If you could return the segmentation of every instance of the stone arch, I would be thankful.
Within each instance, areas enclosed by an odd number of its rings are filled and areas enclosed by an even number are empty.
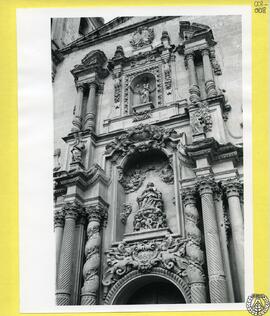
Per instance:
[[[125,155],[119,162],[118,161],[117,168],[124,169],[129,162],[130,160],[134,159],[135,156],[140,153],[140,147],[136,148],[136,145],[135,145],[133,153],[129,155]],[[148,144],[148,145],[144,152],[155,152],[159,153],[168,159],[168,161],[170,161],[172,157],[172,152],[171,152],[166,148],[160,148],[156,149],[151,146],[151,144]]]
[[[132,271],[116,282],[113,286],[109,291],[104,302],[105,305],[116,305],[117,301],[122,294],[126,291],[126,288],[134,282],[141,280],[146,277],[151,277],[151,276],[166,280],[171,283],[177,288],[184,298],[186,303],[191,303],[191,294],[189,285],[180,277],[176,274],[172,272],[159,267],[157,267],[152,269],[148,274],[137,271]]]

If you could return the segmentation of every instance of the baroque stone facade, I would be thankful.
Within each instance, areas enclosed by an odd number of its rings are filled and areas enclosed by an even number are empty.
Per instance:
[[[241,62],[232,68],[228,63],[233,59],[241,61],[241,48],[235,44],[241,42],[241,19],[237,16],[158,17],[118,17],[64,46],[55,53],[61,55],[54,78],[55,138],[54,165],[54,223],[56,239],[56,305],[74,305],[188,303],[223,303],[244,301],[244,228],[243,185],[243,147],[241,141]]]

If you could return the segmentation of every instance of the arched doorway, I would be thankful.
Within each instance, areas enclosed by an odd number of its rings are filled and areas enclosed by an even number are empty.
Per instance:
[[[147,304],[184,304],[190,302],[190,295],[189,288],[185,282],[178,276],[170,272],[164,273],[164,269],[158,268],[154,268],[152,272],[148,274],[144,274],[134,271],[127,275],[114,286],[108,294],[105,304],[120,305]]]
[[[185,303],[185,299],[179,290],[169,281],[160,279],[161,280],[154,280],[150,283],[140,287],[133,293],[131,291],[130,295],[125,304],[164,304],[178,304]]]

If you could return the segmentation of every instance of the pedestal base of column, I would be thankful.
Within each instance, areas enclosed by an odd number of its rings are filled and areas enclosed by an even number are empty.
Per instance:
[[[204,283],[193,283],[190,285],[191,289],[191,299],[192,303],[207,303],[206,288]]]
[[[215,82],[212,80],[207,80],[209,81],[205,82],[206,94],[207,92],[207,97],[212,97],[217,96],[217,90],[216,92]]]
[[[200,133],[192,135],[192,138],[193,142],[204,140],[206,138],[206,134],[204,133]]]
[[[70,300],[71,296],[69,292],[67,292],[64,290],[57,290],[56,295],[56,305],[59,306],[70,305]]]
[[[97,294],[89,292],[91,293],[82,293],[81,296],[81,305],[96,305],[97,301],[96,303],[96,295]]]
[[[70,171],[76,171],[83,170],[85,169],[82,163],[80,162],[74,162],[70,163]]]
[[[192,85],[189,89],[190,96],[189,99],[191,103],[196,103],[200,101],[200,91],[199,86],[195,85]]]
[[[226,281],[225,276],[210,276],[209,278],[210,298],[211,303],[226,303],[228,302],[227,289],[227,285]]]
[[[87,113],[86,116],[85,120],[84,129],[87,130],[94,131],[95,129],[95,114],[93,113]]]
[[[72,123],[73,125],[71,129],[71,132],[76,132],[81,131],[82,127],[82,120],[81,118],[76,116],[73,120]]]

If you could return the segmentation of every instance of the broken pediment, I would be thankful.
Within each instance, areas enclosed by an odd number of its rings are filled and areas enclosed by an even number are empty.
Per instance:
[[[108,69],[104,68],[103,67],[107,61],[107,58],[105,54],[100,50],[94,50],[90,52],[81,60],[81,64],[77,65],[74,66],[73,70],[71,70],[71,72],[75,78],[77,78],[86,74],[91,73],[97,73],[100,78],[104,78],[109,74]]]
[[[215,44],[213,35],[212,31],[210,27],[206,25],[197,23],[191,23],[187,21],[180,21],[179,26],[180,31],[179,34],[182,41],[186,43],[196,41],[205,38],[208,43],[213,45]]]

